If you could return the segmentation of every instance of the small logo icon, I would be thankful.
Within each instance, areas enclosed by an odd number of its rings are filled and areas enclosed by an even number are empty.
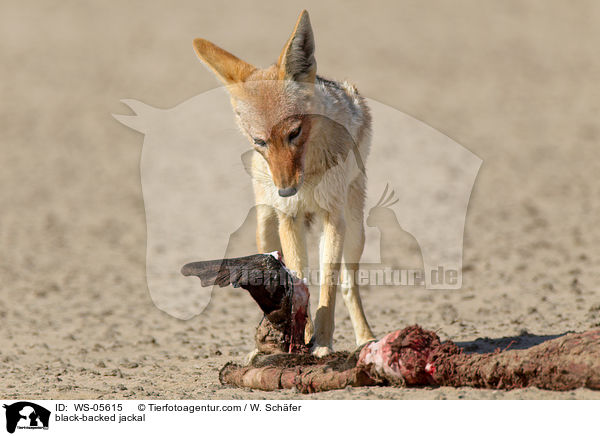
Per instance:
[[[6,428],[9,433],[14,433],[16,429],[48,429],[50,417],[50,411],[43,407],[31,402],[22,401],[7,405],[2,406],[6,409]]]

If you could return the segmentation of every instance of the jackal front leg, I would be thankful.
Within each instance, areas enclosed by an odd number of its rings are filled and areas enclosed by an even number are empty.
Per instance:
[[[257,246],[259,253],[267,253],[282,250],[279,237],[278,226],[278,219],[277,214],[274,208],[270,206],[262,204],[258,204],[256,207],[257,221],[256,238]]]
[[[306,246],[306,235],[304,218],[299,215],[293,217],[278,212],[279,220],[279,236],[284,258],[284,262],[288,268],[295,272],[300,279],[305,278],[306,269],[308,265],[308,258]],[[313,335],[313,326],[309,309],[307,324],[305,330],[305,342],[308,343]]]
[[[345,221],[342,213],[336,214],[329,214],[325,216],[322,238],[321,272],[320,277],[321,284],[319,304],[315,317],[315,325],[314,344],[312,349],[312,353],[320,357],[332,352],[332,344],[334,328],[334,318],[337,284],[339,280],[340,264],[342,258],[345,230]]]

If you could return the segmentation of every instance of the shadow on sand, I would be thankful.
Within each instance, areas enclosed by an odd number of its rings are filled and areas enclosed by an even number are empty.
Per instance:
[[[546,341],[558,338],[572,332],[567,332],[555,335],[534,335],[526,332],[518,336],[497,338],[479,338],[473,341],[463,342],[456,342],[456,345],[463,349],[467,353],[476,353],[480,354],[493,352],[498,349],[503,350],[524,350],[540,344]]]

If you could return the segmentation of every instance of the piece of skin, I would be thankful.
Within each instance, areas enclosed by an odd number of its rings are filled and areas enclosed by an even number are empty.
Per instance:
[[[309,292],[306,282],[300,279],[284,265],[281,253],[276,252],[268,254],[258,254],[245,257],[189,263],[184,266],[181,271],[184,276],[196,276],[200,278],[202,286],[226,286],[241,287],[247,290],[265,314],[256,333],[257,351],[266,353],[303,351],[305,347],[304,332],[308,319]]]
[[[492,353],[468,354],[451,341],[442,342],[435,333],[414,325],[390,333],[378,341],[370,342],[353,353],[336,353],[321,359],[309,355],[295,354],[268,356],[250,366],[242,367],[229,363],[220,371],[220,379],[223,384],[266,390],[295,388],[302,393],[317,392],[355,386],[391,385],[396,386],[441,386],[485,388],[490,389],[516,389],[530,387],[550,390],[563,391],[581,388],[600,390],[600,330],[568,334],[542,343],[527,349],[496,351]]]

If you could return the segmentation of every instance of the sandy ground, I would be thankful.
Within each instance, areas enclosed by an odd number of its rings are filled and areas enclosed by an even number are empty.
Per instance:
[[[459,291],[425,291],[421,289],[364,289],[362,298],[370,321],[377,335],[416,322],[476,351],[507,345],[512,336],[521,348],[569,331],[600,327],[600,230],[596,224],[600,211],[600,161],[596,156],[599,139],[600,5],[596,2],[523,1],[491,2],[382,2],[364,9],[362,1],[340,4],[308,1],[296,6],[272,2],[253,7],[237,0],[209,7],[199,2],[131,2],[127,4],[13,1],[0,6],[0,112],[0,329],[0,398],[192,398],[199,399],[266,398],[365,399],[515,399],[600,398],[600,393],[584,390],[560,393],[529,389],[508,392],[491,390],[362,388],[305,396],[291,392],[267,393],[220,387],[217,372],[226,361],[240,359],[252,349],[253,331],[260,315],[250,299],[228,288],[215,295],[204,314],[185,322],[163,313],[151,302],[145,280],[146,227],[139,174],[139,161],[143,137],[112,120],[110,113],[128,113],[118,100],[129,96],[166,109],[216,85],[215,79],[198,63],[191,49],[191,39],[203,35],[260,66],[274,61],[302,6],[309,10],[315,31],[320,72],[335,78],[350,78],[366,96],[399,109],[441,131],[480,156],[484,161],[470,202],[465,231],[463,288]],[[346,309],[338,303],[335,348],[352,348],[353,335]]]

